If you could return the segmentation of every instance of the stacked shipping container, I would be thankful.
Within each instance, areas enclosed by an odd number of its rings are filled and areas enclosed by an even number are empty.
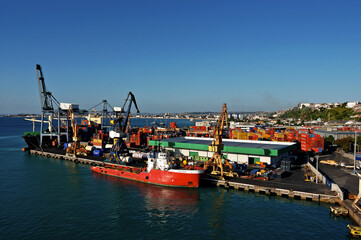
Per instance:
[[[287,142],[285,141],[292,142],[297,141],[301,143],[301,149],[304,151],[310,151],[319,152],[323,151],[324,147],[324,139],[319,135],[312,134],[313,130],[310,128],[307,127],[297,130],[290,128],[286,130],[277,130],[273,128],[270,128],[266,130],[262,129],[252,128],[247,132],[243,130],[239,129],[230,129],[230,139],[251,140],[265,140],[278,141]]]

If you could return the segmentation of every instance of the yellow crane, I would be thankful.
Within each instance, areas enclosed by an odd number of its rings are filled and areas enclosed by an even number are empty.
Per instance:
[[[226,104],[223,104],[222,110],[221,113],[214,130],[214,138],[212,142],[209,146],[209,150],[210,152],[214,152],[213,156],[204,164],[204,168],[205,170],[209,168],[209,167],[213,167],[211,174],[220,175],[223,179],[223,177],[225,173],[224,168],[226,165],[229,169],[229,172],[226,173],[226,175],[233,177],[232,169],[233,169],[232,165],[229,162],[223,155],[222,152],[224,145],[222,142],[222,138],[225,122],[228,127],[228,113]],[[222,162],[223,159],[223,164]]]
[[[67,117],[69,122],[70,119],[73,133],[73,137],[72,138],[74,142],[72,144],[70,148],[69,146],[66,150],[66,154],[68,155],[72,155],[74,157],[77,155],[81,154],[83,155],[87,155],[86,149],[84,147],[80,146],[78,134],[78,127],[74,112],[71,106],[69,106]]]

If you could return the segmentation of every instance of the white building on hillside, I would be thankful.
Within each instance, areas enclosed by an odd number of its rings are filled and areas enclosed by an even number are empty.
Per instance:
[[[346,108],[347,107],[348,108],[352,108],[359,104],[359,102],[357,101],[351,101],[347,102]]]

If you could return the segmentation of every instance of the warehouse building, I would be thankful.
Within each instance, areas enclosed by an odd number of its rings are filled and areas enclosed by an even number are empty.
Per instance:
[[[289,157],[290,151],[296,148],[296,143],[290,142],[257,141],[249,140],[223,139],[224,148],[223,153],[229,161],[239,163],[253,164],[257,162],[262,162],[268,164],[275,164]],[[210,158],[214,153],[208,151],[208,147],[211,143],[213,139],[211,138],[183,137],[176,138],[164,139],[160,141],[149,140],[149,146],[161,146],[170,151],[192,157],[195,156],[206,157]]]

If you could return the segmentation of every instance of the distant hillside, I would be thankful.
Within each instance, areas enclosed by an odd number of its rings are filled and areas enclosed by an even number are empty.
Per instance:
[[[356,114],[353,109],[349,108],[347,108],[344,106],[338,106],[340,107],[335,107],[328,109],[322,108],[318,109],[314,109],[308,108],[306,107],[301,109],[297,108],[297,107],[287,111],[279,117],[282,118],[288,118],[299,119],[303,121],[308,121],[320,119],[324,121],[343,120],[349,120],[351,116],[357,115]]]

